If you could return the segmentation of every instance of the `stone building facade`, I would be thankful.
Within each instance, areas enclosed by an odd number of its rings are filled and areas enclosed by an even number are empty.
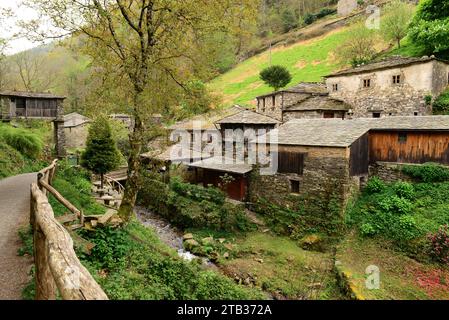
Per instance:
[[[71,113],[64,116],[64,126],[66,145],[67,148],[74,149],[85,148],[88,134],[88,130],[91,120],[91,119],[77,113]]]
[[[386,60],[365,65],[335,73],[326,77],[327,90],[332,98],[342,100],[353,107],[348,113],[348,116],[356,118],[363,117],[408,116],[432,115],[432,110],[430,98],[435,98],[445,90],[449,83],[449,63],[433,57],[411,58],[394,57]]]

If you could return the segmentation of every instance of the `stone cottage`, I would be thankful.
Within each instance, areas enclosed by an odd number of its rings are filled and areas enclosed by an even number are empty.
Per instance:
[[[66,115],[64,115],[64,128],[66,140],[66,147],[73,149],[83,148],[85,147],[88,134],[88,130],[91,119],[82,115],[78,113],[74,112]]]
[[[431,99],[440,95],[447,87],[449,83],[449,62],[432,57],[425,56],[421,58],[394,57],[334,73],[325,77],[327,90],[332,98],[343,101],[352,106],[348,113],[348,117],[371,117],[376,118],[388,116],[419,116],[432,114]]]
[[[449,165],[449,116],[431,116],[413,117],[393,117],[382,119],[324,120],[308,119],[294,119],[270,132],[269,135],[277,135],[278,145],[269,145],[272,159],[274,146],[277,150],[277,173],[273,175],[260,175],[255,182],[251,181],[249,185],[251,199],[264,198],[279,204],[289,204],[286,200],[293,195],[318,195],[331,192],[337,195],[342,204],[367,180],[370,171],[376,172],[386,163],[400,163],[421,164],[427,162],[433,162]]]
[[[346,111],[350,109],[350,106],[345,104],[343,101],[330,97],[325,84],[321,83],[301,83],[293,87],[257,97],[257,112],[276,119],[282,122],[297,118],[344,118]]]

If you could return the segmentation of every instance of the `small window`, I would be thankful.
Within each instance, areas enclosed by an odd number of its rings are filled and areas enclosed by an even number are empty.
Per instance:
[[[371,87],[371,79],[364,79],[363,82],[363,86],[364,88],[368,88]]]
[[[420,114],[418,112],[414,112],[414,116],[418,116]]]
[[[339,88],[338,84],[333,84],[332,88],[334,92],[337,92]]]
[[[380,118],[381,117],[381,113],[379,112],[374,112],[373,114],[373,118]]]
[[[262,112],[265,112],[266,106],[265,98],[263,98],[262,105]]]
[[[276,100],[274,94],[272,97],[272,103],[273,109],[276,105]]]
[[[393,78],[393,84],[400,84],[401,82],[401,75],[394,75]]]
[[[296,180],[290,180],[291,188],[291,193],[299,194],[300,190],[300,182]]]
[[[398,138],[398,142],[402,144],[407,142],[407,134],[405,133],[399,133]]]
[[[335,118],[335,116],[334,112],[324,112],[323,117],[324,118],[326,119]]]

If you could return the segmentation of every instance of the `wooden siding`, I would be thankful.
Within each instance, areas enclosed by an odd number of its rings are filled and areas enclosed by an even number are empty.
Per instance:
[[[374,163],[378,161],[405,163],[415,163],[436,162],[444,164],[449,164],[449,132],[439,132],[399,131],[371,131],[369,135],[369,155],[370,163]],[[406,140],[401,142],[399,138],[400,133],[402,135],[406,134]]]
[[[366,134],[361,137],[351,145],[350,150],[350,172],[351,176],[357,176],[364,175],[368,173],[369,161],[369,136],[367,132]]]
[[[278,153],[278,173],[294,173],[302,175],[304,170],[304,165],[305,155],[304,153],[294,152],[282,151]]]

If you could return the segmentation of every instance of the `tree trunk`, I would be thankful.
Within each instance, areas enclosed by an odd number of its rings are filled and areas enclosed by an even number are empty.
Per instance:
[[[402,39],[398,39],[397,41],[399,50],[401,47],[401,42],[400,44],[401,40]]]
[[[122,202],[118,213],[121,218],[125,221],[129,221],[133,214],[133,211],[137,197],[139,186],[140,155],[142,148],[142,140],[143,126],[142,121],[136,116],[134,129],[132,134],[130,137],[130,154],[128,160],[128,168],[127,181]]]

